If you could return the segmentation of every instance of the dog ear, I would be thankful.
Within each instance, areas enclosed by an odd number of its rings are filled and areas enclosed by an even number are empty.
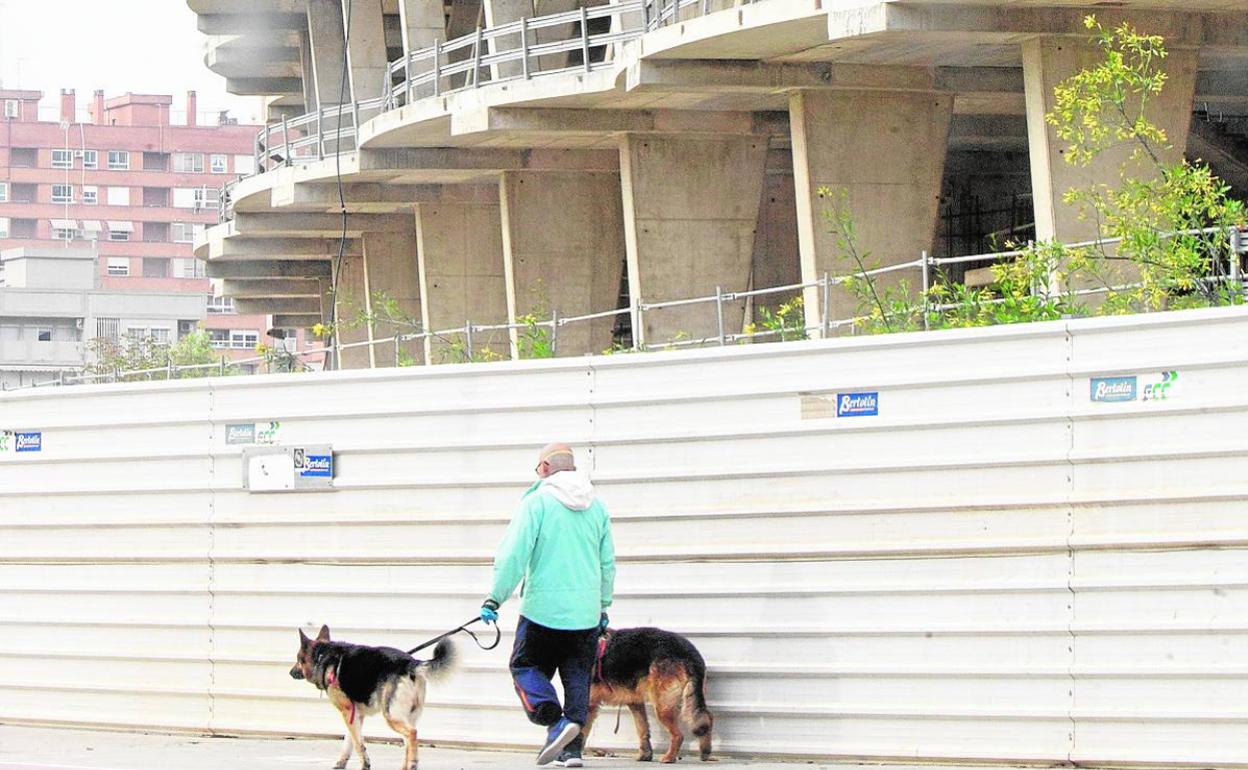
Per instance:
[[[330,631],[328,625],[322,625],[317,637],[317,641],[330,641]]]
[[[298,633],[300,638],[301,647],[306,647],[309,643],[311,641],[308,636],[304,633],[302,629],[299,629]]]

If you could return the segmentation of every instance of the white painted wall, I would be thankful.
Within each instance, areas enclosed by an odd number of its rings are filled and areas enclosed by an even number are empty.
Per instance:
[[[719,750],[798,755],[1248,766],[1248,673],[1243,650],[1248,628],[1248,313],[1238,309],[639,356],[43,390],[0,395],[0,428],[43,430],[42,453],[0,453],[0,721],[159,728],[221,733],[339,734],[337,713],[306,684],[288,679],[298,628],[326,622],[348,640],[407,647],[473,616],[488,582],[489,559],[543,442],[575,441],[613,513],[620,561],[616,625],[655,624],[689,634],[708,657]],[[420,735],[437,743],[535,745],[540,733],[523,718],[506,673],[506,653],[461,646],[466,665],[450,684],[435,689]],[[274,420],[280,442],[332,442],[337,450],[337,492],[254,496],[241,491],[239,447],[224,444],[225,423]],[[1180,372],[1165,401],[1091,402],[1090,377],[1136,374],[1141,390],[1165,369]],[[802,393],[879,391],[879,416],[802,418]],[[631,747],[629,720],[615,737],[608,713],[590,743]],[[511,631],[516,606],[506,605],[503,628]]]

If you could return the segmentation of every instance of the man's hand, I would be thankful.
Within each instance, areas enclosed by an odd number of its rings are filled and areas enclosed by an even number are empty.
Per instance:
[[[488,625],[497,622],[499,617],[497,612],[499,604],[491,599],[487,599],[483,604],[480,611],[480,619]]]
[[[609,623],[609,619],[608,615],[605,611],[601,613],[599,626],[598,628],[600,633],[604,632],[608,629]]]

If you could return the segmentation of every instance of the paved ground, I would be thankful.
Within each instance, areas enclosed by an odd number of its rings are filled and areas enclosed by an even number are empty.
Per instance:
[[[45,729],[0,725],[0,770],[218,770],[241,767],[250,770],[328,770],[336,757],[340,742],[318,740],[238,739]],[[533,754],[457,750],[422,746],[420,750],[421,770],[511,770],[533,766]],[[795,770],[799,768],[842,768],[858,766],[814,763],[787,763],[726,760],[713,765],[701,765],[694,756],[683,759],[682,765],[720,769],[748,766],[752,770]],[[404,752],[399,745],[375,744],[368,749],[375,770],[397,770]],[[586,758],[586,768],[639,768],[638,764],[629,757]],[[874,770],[903,770],[900,766],[871,765]],[[358,759],[353,757],[349,768],[359,768]],[[663,767],[656,764],[641,767]]]

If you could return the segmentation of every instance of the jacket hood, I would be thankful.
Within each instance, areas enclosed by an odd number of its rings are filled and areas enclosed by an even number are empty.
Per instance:
[[[592,484],[586,475],[579,471],[571,470],[557,472],[538,483],[539,488],[547,490],[562,504],[571,510],[580,511],[588,509],[595,499],[596,494]]]

